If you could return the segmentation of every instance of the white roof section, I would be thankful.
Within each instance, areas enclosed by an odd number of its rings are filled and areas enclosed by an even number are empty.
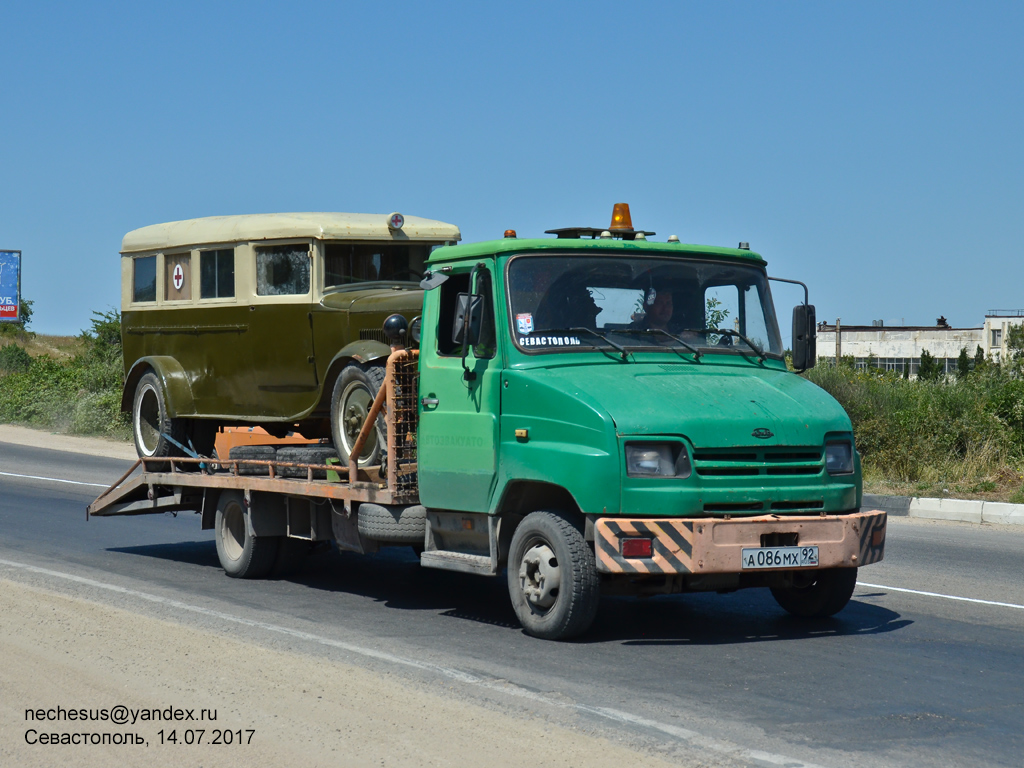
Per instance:
[[[130,231],[123,239],[121,253],[131,253],[247,241],[293,238],[376,240],[398,242],[414,240],[449,241],[462,240],[458,226],[439,221],[405,215],[403,227],[396,231],[387,225],[392,214],[325,213],[274,213],[208,217],[153,225]]]

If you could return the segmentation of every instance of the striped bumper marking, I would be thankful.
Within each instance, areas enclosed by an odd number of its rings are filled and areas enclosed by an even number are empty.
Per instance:
[[[886,531],[886,524],[887,516],[883,513],[865,519],[860,536],[860,545],[857,562],[861,565],[868,565],[881,561],[883,557]]]
[[[607,573],[650,574],[692,573],[693,523],[678,521],[600,519],[596,527],[596,551],[599,570]],[[652,558],[626,558],[621,555],[620,540],[628,537],[650,537],[653,542]]]

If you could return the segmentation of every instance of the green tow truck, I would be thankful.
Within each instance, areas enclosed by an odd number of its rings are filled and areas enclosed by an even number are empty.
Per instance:
[[[550,238],[520,239],[510,229],[501,240],[436,248],[426,263],[421,317],[390,316],[383,326],[392,350],[379,388],[345,465],[194,457],[146,457],[88,508],[94,516],[194,510],[215,534],[219,559],[229,576],[266,577],[324,540],[362,554],[387,546],[414,546],[423,566],[494,577],[506,571],[511,602],[525,631],[540,638],[563,639],[584,633],[595,619],[601,594],[645,595],[767,587],[783,609],[802,617],[826,617],[843,609],[853,594],[858,568],[883,559],[887,515],[861,509],[861,472],[849,418],[834,398],[787,368],[764,260],[742,243],[736,249],[652,241],[653,232],[632,229],[628,207],[619,204],[607,229],[582,227],[549,230]],[[813,366],[815,320],[805,300],[793,310],[792,362],[798,371]],[[379,465],[367,466],[356,461],[382,418],[387,428]]]

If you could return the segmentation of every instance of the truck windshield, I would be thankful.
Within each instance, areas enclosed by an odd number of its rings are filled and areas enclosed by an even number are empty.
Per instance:
[[[613,256],[523,256],[512,259],[507,274],[514,341],[526,352],[560,352],[618,345],[631,349],[671,349],[707,352],[734,351],[781,357],[783,349],[765,272],[755,267],[719,261]],[[582,333],[582,328],[601,334]]]

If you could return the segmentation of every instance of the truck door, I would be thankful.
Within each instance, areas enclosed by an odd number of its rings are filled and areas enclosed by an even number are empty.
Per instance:
[[[423,325],[435,330],[435,334],[424,334],[425,347],[421,349],[420,414],[418,441],[418,472],[420,497],[423,504],[429,507],[486,513],[496,479],[501,361],[497,348],[494,281],[490,267],[467,265],[453,270],[448,280],[427,296]],[[478,342],[470,347],[463,359],[463,344],[453,334],[459,297],[472,292],[483,296],[479,316],[480,329]]]

